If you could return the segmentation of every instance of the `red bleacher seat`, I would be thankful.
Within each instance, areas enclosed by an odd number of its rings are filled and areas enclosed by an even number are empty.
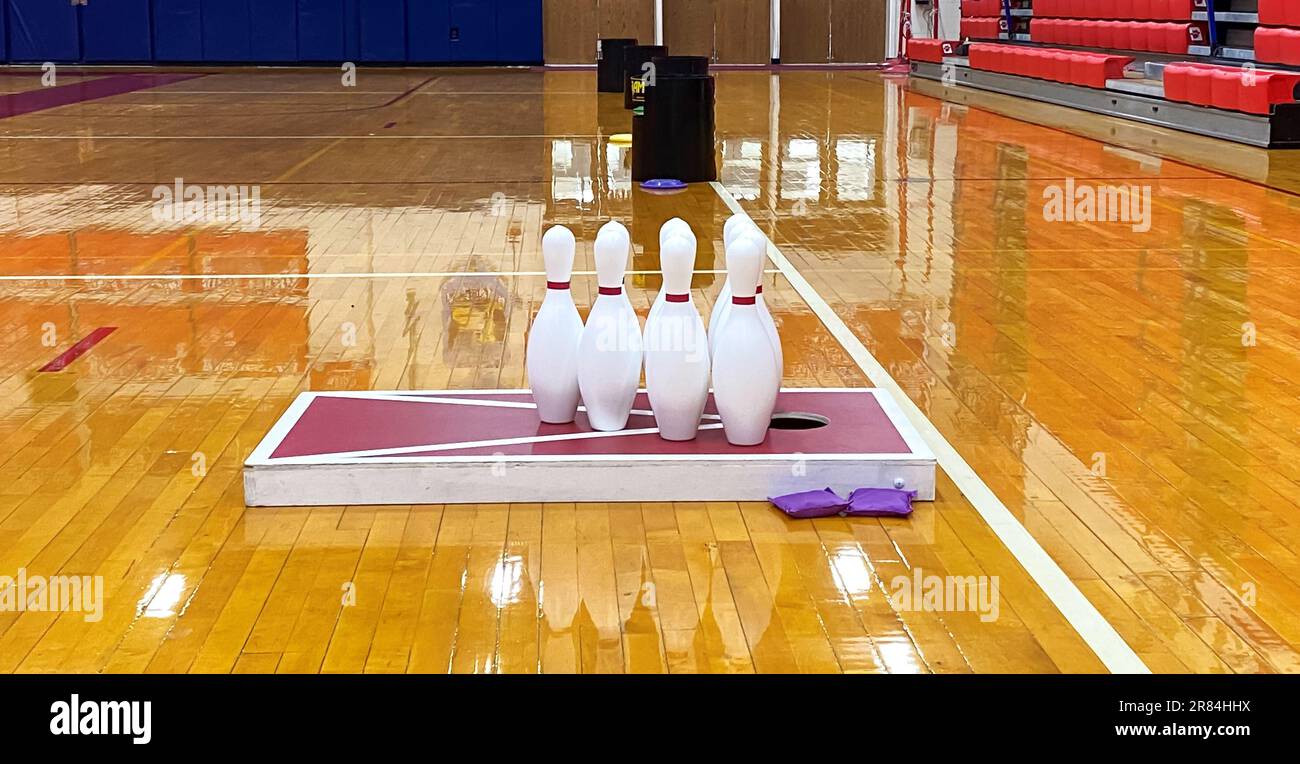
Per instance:
[[[1130,22],[1129,33],[1128,31],[1129,44],[1136,50],[1148,50],[1150,46],[1150,37],[1151,31],[1148,24],[1141,22]]]
[[[1121,50],[1132,50],[1187,54],[1192,25],[1187,23],[1096,20],[1033,19],[1031,23],[1031,36],[1034,42],[1050,44],[1062,44]]]
[[[1132,42],[1131,29],[1136,26],[1136,22],[1120,21],[1113,22],[1109,30],[1110,38],[1110,43],[1107,47],[1124,50],[1142,50],[1133,46]]]
[[[1239,97],[1239,109],[1245,112],[1268,115],[1273,104],[1295,102],[1297,86],[1300,86],[1300,75],[1287,72],[1261,72],[1257,70],[1252,78],[1243,75],[1243,82]]]
[[[1240,70],[1220,69],[1210,70],[1210,104],[1217,108],[1229,110],[1239,110],[1240,102],[1240,92],[1242,88],[1242,78]]]
[[[1189,45],[1189,30],[1191,25],[1184,23],[1169,23],[1165,25],[1163,51],[1168,53],[1187,54]]]
[[[1123,68],[1134,60],[1128,56],[1089,52],[1077,52],[1051,48],[1035,48],[1022,46],[976,43],[969,46],[970,66],[976,69],[1058,81],[1093,88],[1105,88],[1105,80],[1122,77]]]
[[[1285,3],[1281,0],[1258,0],[1258,20],[1261,25],[1268,25],[1281,26],[1286,24],[1286,18]]]
[[[1065,83],[1071,82],[1071,76],[1072,68],[1071,57],[1066,55],[1052,57],[1053,65],[1053,80],[1058,82]]]
[[[953,53],[958,43],[950,41],[926,38],[908,40],[908,53],[911,58],[932,63],[942,63],[943,57]]]
[[[1203,106],[1210,106],[1212,102],[1212,91],[1213,67],[1198,67],[1189,71],[1187,87],[1187,102]]]
[[[1057,32],[1059,25],[1058,19],[1042,19],[1040,20],[1031,20],[1030,27],[1031,38],[1036,42],[1049,43],[1060,42]]]
[[[1075,45],[1079,45],[1080,33],[1080,21],[1071,19],[1069,20],[1058,20],[1057,33],[1058,42],[1062,44]]]
[[[1112,48],[1112,30],[1111,26],[1112,22],[1108,20],[1097,20],[1090,22],[1093,30],[1094,47],[1105,48]]]
[[[1282,41],[1283,37],[1279,28],[1259,27],[1254,31],[1254,54],[1257,61],[1284,63],[1282,56]]]
[[[998,16],[1001,10],[1001,0],[962,0],[961,9],[961,15],[966,16],[979,17]]]
[[[960,33],[962,37],[973,39],[998,39],[1003,20],[995,17],[986,18],[982,17],[962,17],[961,22]]]
[[[1293,0],[1259,0],[1258,9],[1259,23],[1264,25],[1300,27],[1300,5]]]
[[[1268,27],[1257,27],[1254,37],[1255,55],[1256,60],[1260,61],[1293,65],[1300,65],[1300,30]]]
[[[1080,31],[1078,37],[1080,46],[1089,47],[1097,47],[1099,39],[1098,29],[1091,20],[1085,20],[1080,25]]]
[[[1187,102],[1187,89],[1190,69],[1194,64],[1186,63],[1168,64],[1163,71],[1163,86],[1165,99],[1178,102]]]
[[[1296,102],[1296,90],[1300,83],[1300,73],[1273,71],[1185,62],[1178,62],[1164,67],[1164,93],[1167,100],[1190,103],[1198,105],[1263,115],[1269,114],[1274,104]]]
[[[1035,17],[1065,17],[1101,20],[1153,20],[1190,21],[1193,8],[1193,0],[1035,0]],[[1289,0],[1261,0],[1261,10],[1266,2],[1281,5],[1289,5]],[[1278,21],[1273,23],[1291,23]]]

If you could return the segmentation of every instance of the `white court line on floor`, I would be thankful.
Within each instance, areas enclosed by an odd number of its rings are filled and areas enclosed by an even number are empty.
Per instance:
[[[941,433],[824,299],[770,240],[765,237],[769,258],[874,385],[888,391],[934,453],[940,466],[1006,547],[1111,673],[1150,673],[1149,669],[1109,622],[1100,613]],[[715,181],[710,184],[733,213],[749,216],[722,184]]]
[[[108,281],[177,281],[200,280],[277,280],[358,278],[363,279],[408,278],[499,277],[544,277],[546,271],[441,271],[437,272],[380,272],[217,274],[64,274],[42,275],[0,275],[0,281],[74,281],[85,282]],[[632,270],[627,275],[660,275],[659,270]],[[595,276],[597,271],[573,271],[572,276]],[[696,274],[725,274],[725,270],[696,270]],[[782,273],[777,269],[766,269],[764,273]]]

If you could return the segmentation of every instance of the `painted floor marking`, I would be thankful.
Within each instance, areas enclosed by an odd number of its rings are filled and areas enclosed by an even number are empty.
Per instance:
[[[56,372],[61,371],[104,339],[115,331],[118,327],[109,326],[97,328],[47,364],[39,369],[39,372]]]

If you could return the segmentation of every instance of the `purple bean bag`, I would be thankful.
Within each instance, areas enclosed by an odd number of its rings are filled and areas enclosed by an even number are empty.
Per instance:
[[[833,516],[845,511],[849,503],[829,488],[820,490],[801,492],[775,497],[769,497],[769,500],[791,518],[804,519]]]
[[[858,488],[851,493],[845,515],[850,516],[908,516],[913,512],[911,504],[918,492],[888,488]]]

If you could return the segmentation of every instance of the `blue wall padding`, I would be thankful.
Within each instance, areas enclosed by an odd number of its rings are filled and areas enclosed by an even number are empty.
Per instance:
[[[497,34],[498,60],[503,62],[524,63],[540,63],[543,57],[542,48],[542,31],[543,25],[542,0],[497,0]]]
[[[252,60],[250,27],[251,19],[249,0],[202,0],[203,47],[205,61],[243,63]]]
[[[344,6],[343,0],[298,0],[298,53],[300,62],[341,62],[347,60]]]
[[[359,26],[360,60],[370,62],[403,62],[407,61],[406,40],[406,15],[405,0],[366,0],[359,5]]]
[[[7,13],[7,24],[10,60],[18,62],[59,62],[76,61],[80,59],[80,46],[77,7],[67,2],[52,2],[48,0],[8,0]]]
[[[153,0],[153,48],[155,60],[162,62],[198,62],[203,60],[203,37],[201,0]]]
[[[450,7],[451,38],[450,42],[451,60],[459,62],[470,62],[493,61],[499,58],[497,47],[497,19],[495,3],[484,0],[451,0]]]
[[[414,63],[429,63],[446,62],[450,60],[449,25],[449,0],[407,0],[407,38],[408,60]]]
[[[152,49],[150,27],[150,0],[97,0],[80,8],[83,60],[90,62],[147,62],[152,60]]]
[[[345,34],[345,48],[347,60],[355,62],[360,58],[360,39],[359,28],[360,8],[359,4],[362,0],[344,0]]]
[[[294,62],[298,61],[297,0],[254,0],[250,6],[251,14],[250,47],[252,60],[263,62]]]
[[[542,60],[542,0],[95,0],[77,7],[68,0],[0,0],[0,61],[28,63],[54,62],[265,63],[409,63],[416,64],[496,62],[534,63]]]

